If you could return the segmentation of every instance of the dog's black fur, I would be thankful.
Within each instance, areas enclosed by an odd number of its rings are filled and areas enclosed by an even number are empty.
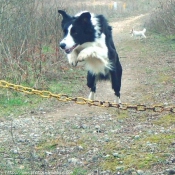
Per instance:
[[[105,41],[104,41],[107,48],[107,59],[110,64],[110,67],[105,67],[104,65],[104,70],[103,74],[102,72],[95,73],[91,70],[88,70],[87,77],[87,86],[92,90],[90,91],[96,93],[96,82],[99,80],[105,80],[110,79],[112,84],[112,88],[114,91],[116,96],[120,99],[121,77],[122,79],[122,67],[120,63],[118,55],[113,41],[112,34],[112,30],[111,26],[109,26],[107,21],[104,17],[103,15],[95,15],[93,18],[98,21],[97,26],[95,26],[92,22],[92,14],[88,12],[84,12],[80,15],[71,17],[65,12],[61,10],[57,11],[62,15],[63,19],[61,24],[64,34],[64,39],[68,34],[68,29],[71,24],[72,26],[70,33],[71,36],[76,45],[75,50],[82,46],[86,43],[95,43],[97,38],[99,40],[103,33],[105,36]],[[74,47],[70,48],[70,49],[65,47],[66,43],[64,43],[63,39],[60,44],[60,46],[67,54],[71,54],[70,51],[74,50]],[[86,45],[82,50],[77,51],[77,57],[79,53],[80,54],[83,49],[86,49]],[[98,58],[98,51],[97,53],[96,52]],[[79,61],[78,59],[77,62]]]

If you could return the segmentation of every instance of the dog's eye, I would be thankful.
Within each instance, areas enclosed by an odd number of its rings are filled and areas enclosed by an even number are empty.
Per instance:
[[[77,30],[76,32],[75,28],[72,28],[71,33],[73,35],[77,35]]]

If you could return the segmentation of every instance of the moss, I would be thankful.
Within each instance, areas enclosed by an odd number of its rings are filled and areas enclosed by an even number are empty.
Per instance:
[[[140,169],[148,169],[153,165],[165,161],[166,157],[166,155],[164,154],[155,154],[143,152],[139,152],[139,149],[136,153],[136,149],[134,154],[134,152],[131,154],[124,154],[122,158],[118,158],[112,157],[112,156],[102,162],[100,166],[104,169],[107,170],[115,171],[117,167],[122,166],[124,171],[131,169],[131,168]]]
[[[153,100],[154,99],[152,94],[146,94],[142,96],[142,101],[145,102],[143,101]]]
[[[115,171],[117,166],[121,165],[118,159],[117,159],[113,157],[109,158],[103,161],[100,165],[103,169],[113,171]]]
[[[167,134],[159,134],[151,136],[148,137],[143,140],[143,141],[148,142],[148,141],[152,143],[163,144],[170,144],[175,138],[175,134],[173,133],[169,134],[171,133]]]
[[[174,123],[175,125],[175,115],[171,114],[173,115],[166,115],[160,118],[153,122],[155,125],[160,125],[165,127],[172,126]]]
[[[133,167],[137,169],[148,169],[153,165],[159,162],[161,162],[165,160],[165,159],[164,155],[158,154],[149,153],[141,152],[136,153],[138,154],[134,154],[126,156],[126,158],[124,158],[123,162],[126,166],[127,164],[127,168],[133,168]]]
[[[46,150],[44,149],[49,150],[51,150],[56,148],[58,144],[59,140],[57,139],[55,140],[50,140],[42,141],[42,142],[37,145],[39,146],[36,146],[37,151],[38,150],[42,150],[42,149]]]
[[[112,151],[120,150],[124,149],[120,143],[112,142],[108,142],[108,143],[104,145],[104,149],[107,154],[110,154],[114,152]]]
[[[123,145],[119,143],[114,142],[110,142],[105,145],[104,146],[102,150],[103,150],[103,152],[110,155],[110,157],[109,157],[103,161],[100,165],[103,169],[107,170],[108,169],[112,171],[115,171],[117,167],[123,166],[123,172],[132,168],[139,169],[148,169],[157,164],[162,164],[166,160],[168,155],[167,154],[168,150],[175,138],[175,134],[174,133],[164,134],[166,133],[161,133],[159,134],[146,136],[146,134],[143,136],[138,140],[134,140],[127,145],[125,144]],[[117,153],[121,156],[116,157],[112,156],[114,152],[119,152]],[[147,146],[148,143],[154,147],[155,148],[147,147]]]
[[[118,119],[125,119],[129,117],[128,112],[127,111],[123,111],[121,112],[120,113],[120,114],[115,117]]]
[[[87,170],[80,167],[79,168],[75,168],[71,174],[72,175],[86,175],[87,174]]]
[[[158,81],[162,83],[165,82],[165,83],[170,81],[171,79],[172,78],[168,75],[164,74],[160,74],[158,78]]]
[[[83,148],[83,150],[86,150],[88,147],[87,143],[88,141],[83,138],[81,140],[80,138],[77,142],[77,145],[81,145]]]

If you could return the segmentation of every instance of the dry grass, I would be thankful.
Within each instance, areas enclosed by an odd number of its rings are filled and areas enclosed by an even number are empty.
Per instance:
[[[175,13],[174,8],[175,10],[175,0],[166,0],[168,1],[159,0],[159,5],[153,11],[151,15],[151,17],[148,23],[148,24],[150,27],[154,32],[163,34],[170,37],[170,38],[174,39],[175,37],[175,22],[174,24]]]

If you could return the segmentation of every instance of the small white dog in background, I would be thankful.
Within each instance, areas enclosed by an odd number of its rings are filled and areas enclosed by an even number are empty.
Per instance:
[[[132,28],[131,32],[129,33],[133,36],[131,37],[139,37],[143,38],[141,37],[146,38],[145,34],[146,30],[146,28],[145,28],[141,31],[136,31]]]

